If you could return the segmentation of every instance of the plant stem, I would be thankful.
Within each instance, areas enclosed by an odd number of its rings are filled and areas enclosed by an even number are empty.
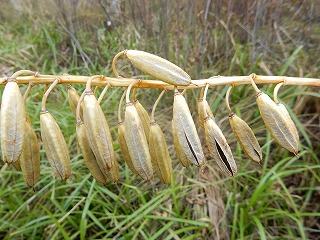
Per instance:
[[[16,77],[18,84],[29,84],[31,81],[33,85],[42,84],[49,84],[53,83],[55,79],[60,78],[60,84],[86,84],[90,76],[61,75],[42,75],[38,74],[34,76],[20,76]],[[192,80],[192,84],[188,86],[177,86],[178,89],[192,89],[204,87],[207,83],[211,86],[227,85],[231,85],[235,86],[245,84],[252,84],[250,76],[215,76],[208,79],[204,79]],[[277,84],[283,82],[283,85],[293,85],[316,86],[320,87],[320,79],[314,78],[287,77],[283,76],[268,76],[256,75],[254,81],[257,84]],[[121,78],[101,77],[101,78],[92,80],[91,84],[97,86],[104,86],[108,83],[113,87],[128,87],[132,82],[136,82],[138,79],[130,78]],[[173,90],[174,86],[163,82],[158,80],[143,80],[134,88],[165,88],[169,90]],[[0,78],[0,86],[6,83],[7,78]]]

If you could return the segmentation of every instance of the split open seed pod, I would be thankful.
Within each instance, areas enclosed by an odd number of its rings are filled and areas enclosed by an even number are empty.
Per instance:
[[[215,122],[210,118],[206,118],[204,122],[205,136],[206,142],[208,146],[209,151],[212,156],[216,161],[221,170],[225,175],[230,176],[235,176],[237,173],[237,167],[230,148],[222,132]]]
[[[178,141],[186,156],[193,164],[199,167],[203,166],[205,164],[206,160],[202,149],[200,140],[193,120],[188,106],[184,97],[176,90],[174,97],[173,112],[173,123],[175,127],[175,131],[176,135]]]

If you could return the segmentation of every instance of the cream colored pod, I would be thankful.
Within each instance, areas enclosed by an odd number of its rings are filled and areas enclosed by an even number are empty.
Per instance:
[[[19,158],[20,164],[24,179],[26,183],[29,187],[34,188],[34,185],[38,182],[40,175],[40,148],[38,143],[38,139],[36,134],[32,127],[31,123],[29,119],[27,119],[26,124],[26,131],[24,145],[22,152]]]
[[[253,132],[246,122],[236,115],[236,114],[233,113],[229,115],[229,120],[231,128],[234,133],[237,140],[240,144],[246,155],[253,161],[259,164],[262,159],[262,154],[260,146]]]
[[[3,158],[6,163],[10,164],[17,161],[21,153],[23,146],[26,124],[26,115],[24,102],[18,84],[14,81],[8,80],[3,92],[1,104],[1,146]]]
[[[77,122],[76,129],[77,138],[78,142],[82,155],[85,164],[88,168],[91,174],[99,183],[104,184],[107,182],[107,181],[98,164],[95,156],[91,148],[88,140],[86,135],[85,128],[83,122]]]
[[[68,94],[68,99],[70,107],[74,115],[75,117],[76,115],[76,110],[78,102],[80,98],[80,97],[77,92],[75,88],[70,85],[67,86]],[[81,102],[80,113],[80,118],[83,119],[83,105]]]
[[[97,100],[90,89],[88,92],[87,89],[83,101],[83,111],[84,118],[83,120],[85,127],[86,132],[90,145],[100,167],[102,172],[108,172],[114,165],[116,161],[115,155],[113,147],[113,142],[107,121],[106,120],[103,112]]]
[[[206,118],[204,122],[205,136],[209,151],[212,156],[216,161],[221,170],[225,175],[230,176],[235,176],[237,173],[237,167],[230,148],[223,134],[220,129],[214,121],[210,118]]]
[[[142,124],[143,126],[144,131],[146,136],[147,141],[149,142],[150,128],[150,123],[151,121],[149,115],[145,109],[138,100],[135,100],[133,103],[133,104],[136,108]]]
[[[174,145],[177,157],[183,166],[187,168],[191,165],[191,161],[189,160],[184,152],[183,148],[180,143],[178,139],[178,134],[177,136],[176,128],[173,121],[172,122],[172,132]]]
[[[149,150],[148,143],[144,131],[142,123],[138,114],[137,110],[132,103],[128,102],[126,104],[124,124],[125,131],[124,132],[125,142],[126,142],[130,157],[131,158],[133,167],[136,171],[139,176],[143,179],[149,181],[153,178],[153,170],[151,160],[151,156]]]
[[[277,105],[269,96],[261,92],[257,94],[256,101],[262,118],[267,128],[270,132],[272,136],[279,145],[288,150],[296,155],[298,154],[300,147],[299,139],[297,139],[297,133],[295,127],[293,128],[291,123],[288,119],[289,114],[284,113],[282,108]]]
[[[160,57],[146,52],[135,50],[125,50],[124,54],[131,62],[134,66],[143,72],[155,78],[167,83],[178,86],[186,86],[191,83],[191,79],[189,75],[179,67],[172,63]]]
[[[211,119],[215,120],[212,112],[208,103],[205,99],[202,99],[198,101],[198,117],[199,125],[202,131],[204,132],[204,120],[206,116],[210,117]],[[205,112],[204,109],[203,104],[205,107]]]
[[[149,145],[152,163],[153,167],[155,170],[160,180],[165,184],[170,184],[171,182],[172,170],[172,164],[165,138],[165,137],[160,127],[156,122],[152,122],[150,125],[150,134]]]
[[[127,144],[124,136],[125,132],[124,122],[119,122],[118,125],[118,140],[120,147],[120,149],[122,153],[123,158],[130,169],[134,174],[139,175],[134,167],[132,160],[130,156]]]
[[[187,103],[184,97],[177,91],[174,96],[173,113],[173,122],[176,138],[179,143],[177,146],[181,147],[184,153],[189,160],[195,165],[199,167],[205,164],[206,160],[204,155],[199,137]]]
[[[68,147],[60,128],[50,113],[46,110],[42,110],[40,116],[41,137],[43,142],[43,146],[49,161],[50,165],[53,170],[55,176],[60,177],[63,181],[69,178],[71,174],[71,170],[69,152]]]

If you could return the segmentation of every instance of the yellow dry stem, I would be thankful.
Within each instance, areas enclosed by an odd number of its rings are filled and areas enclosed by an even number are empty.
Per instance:
[[[40,118],[41,136],[43,142],[43,146],[49,161],[50,165],[53,170],[55,176],[60,177],[63,181],[69,178],[71,174],[70,160],[68,147],[65,140],[60,128],[54,119],[48,111],[43,111],[45,112],[41,112]]]
[[[26,125],[26,115],[24,103],[20,90],[17,83],[13,81],[8,81],[4,89],[2,97],[1,106],[1,146],[3,158],[8,164],[10,164],[17,161],[22,151]]]
[[[170,184],[171,182],[172,170],[172,165],[170,156],[168,150],[164,135],[160,127],[157,123],[151,123],[150,130],[150,134],[149,145],[152,163],[153,167],[159,178],[164,184]]]

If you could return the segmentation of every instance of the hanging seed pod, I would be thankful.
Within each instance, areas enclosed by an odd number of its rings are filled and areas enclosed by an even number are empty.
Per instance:
[[[114,59],[112,65],[114,72],[117,77],[119,76],[116,71],[115,66],[116,60],[121,56],[126,56],[131,62],[134,66],[143,72],[155,78],[167,83],[178,86],[186,86],[191,83],[191,79],[189,75],[179,67],[172,63],[160,57],[146,52],[135,50],[126,50],[122,52],[117,54]]]
[[[227,91],[226,98],[226,104],[229,111],[229,119],[230,125],[235,136],[237,140],[240,144],[246,155],[253,161],[259,163],[262,159],[262,154],[260,146],[253,132],[246,122],[242,120],[242,119],[232,112],[232,111],[229,105],[229,95],[232,88],[232,86],[231,85]]]
[[[23,174],[24,180],[29,187],[34,188],[35,184],[38,182],[40,175],[40,148],[38,143],[38,139],[36,134],[32,127],[30,120],[28,119],[26,122],[26,130],[24,144],[22,152],[19,159],[21,168]]]
[[[60,177],[63,181],[69,178],[71,174],[70,159],[69,154],[68,147],[60,128],[51,114],[47,111],[45,106],[46,100],[49,94],[55,85],[59,83],[59,79],[56,79],[51,85],[44,95],[42,102],[42,108],[40,116],[40,120],[41,136],[43,142],[43,146],[49,161],[50,165],[53,170],[55,176]]]
[[[83,114],[83,118],[87,136],[91,147],[93,152],[96,157],[102,172],[106,172],[110,170],[114,165],[116,160],[115,155],[113,148],[113,142],[109,128],[108,124],[104,116],[104,114],[100,106],[91,89],[91,81],[98,76],[94,76],[88,80],[83,101],[84,110]]]
[[[292,129],[292,125],[288,122],[287,115],[281,111],[281,109],[270,97],[259,90],[255,84],[251,75],[252,84],[257,93],[256,96],[256,101],[262,118],[267,128],[270,132],[272,136],[279,145],[293,153],[297,156],[300,146],[299,142],[296,138],[296,133]]]
[[[26,114],[23,99],[18,85],[15,78],[9,78],[3,92],[1,104],[1,146],[3,157],[6,163],[10,164],[17,161],[21,153],[23,146],[24,137],[26,125]]]
[[[244,121],[235,114],[231,115],[229,115],[229,121],[232,129],[235,135],[237,140],[240,144],[246,155],[253,161],[259,163],[262,159],[262,154],[260,146],[253,132],[246,122]]]
[[[223,134],[220,129],[212,119],[208,118],[204,121],[205,136],[206,142],[208,146],[209,151],[212,156],[216,161],[222,172],[228,176],[235,176],[237,173],[237,167],[235,162],[230,148]]]
[[[283,84],[284,83],[280,83],[278,84],[277,84],[274,90],[274,100],[275,102],[278,106],[280,110],[280,112],[282,112],[287,121],[288,127],[289,125],[290,130],[295,138],[295,139],[298,144],[298,150],[300,150],[300,146],[299,135],[296,127],[288,111],[285,106],[281,103],[279,101],[277,95],[280,88]]]
[[[206,114],[212,119],[214,120],[214,117],[209,105],[207,101],[202,99],[203,100],[199,99],[198,104],[198,115],[199,125],[202,131],[204,132],[204,122],[205,114],[203,105],[205,105]]]
[[[140,103],[138,100],[135,100],[133,103],[133,104],[136,108],[142,124],[143,126],[144,131],[146,136],[147,141],[149,141],[150,129],[150,123],[151,121],[149,115],[145,109]]]
[[[205,164],[205,157],[202,149],[200,140],[193,120],[188,106],[184,97],[176,90],[174,97],[173,112],[173,120],[176,132],[177,139],[185,154],[190,161],[197,166],[200,167]]]
[[[98,164],[95,156],[90,146],[86,133],[84,124],[82,122],[78,122],[76,126],[76,130],[77,138],[84,161],[85,164],[88,168],[91,174],[99,183],[104,184],[107,182],[107,181]]]
[[[125,112],[124,129],[125,127],[124,135],[127,146],[129,153],[131,159],[133,164],[133,168],[136,170],[138,175],[143,179],[149,181],[153,178],[153,172],[150,153],[145,133],[144,132],[142,123],[136,108],[130,100],[129,95],[130,97],[130,91],[134,83],[129,85],[129,86],[126,92],[126,105]]]
[[[168,150],[164,135],[160,127],[157,123],[153,122],[150,127],[150,136],[149,145],[152,163],[152,165],[161,181],[166,184],[170,184],[171,182],[172,170],[172,165],[170,156]]]
[[[128,148],[124,135],[125,131],[124,122],[119,122],[118,125],[118,140],[120,147],[120,149],[122,153],[123,158],[130,169],[131,171],[137,175],[138,175],[138,173],[134,167],[132,160],[130,156]]]
[[[75,88],[70,85],[67,86],[68,92],[68,99],[70,107],[74,115],[75,117],[76,115],[76,110],[78,102],[80,97],[77,92]],[[83,104],[81,104],[80,115],[81,119],[83,119]]]
[[[70,161],[69,153],[67,144],[64,138],[60,128],[50,113],[46,110],[42,110],[40,117],[41,137],[43,142],[43,146],[49,161],[51,167],[55,175],[56,176],[61,178],[61,180],[65,180],[69,178],[71,174]]]
[[[125,117],[124,124],[125,130],[124,134],[128,149],[130,157],[132,160],[133,166],[134,168],[142,179],[150,181],[153,177],[153,171],[151,162],[151,158],[147,141],[146,136],[144,132],[142,123],[135,107],[129,102],[126,103]]]
[[[156,107],[166,90],[163,90],[156,101],[153,107],[151,117],[150,130],[150,134],[149,145],[151,157],[152,165],[156,172],[160,180],[165,184],[171,184],[172,169],[172,165],[170,156],[168,150],[167,144],[163,133],[159,125],[155,121],[154,115]]]
[[[235,162],[230,148],[222,132],[212,118],[211,119],[206,111],[205,103],[203,105],[204,119],[204,133],[206,141],[209,151],[212,156],[216,161],[222,172],[228,176],[235,176],[237,172],[237,167]],[[204,91],[203,95],[203,99],[206,100],[207,91],[209,87],[209,84],[207,84]]]
[[[174,145],[177,157],[180,161],[183,166],[187,168],[191,165],[191,161],[189,160],[184,152],[184,151],[178,139],[178,136],[176,132],[176,128],[173,121],[172,122],[172,132]]]

